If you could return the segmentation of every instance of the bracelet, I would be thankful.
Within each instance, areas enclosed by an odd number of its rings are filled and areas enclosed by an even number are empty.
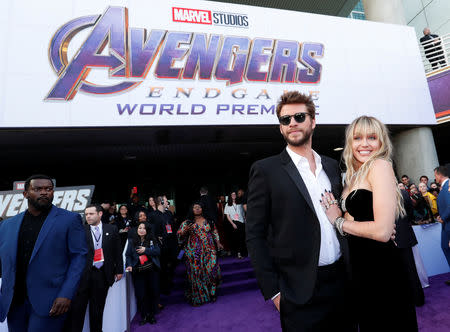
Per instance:
[[[347,233],[343,231],[343,224],[346,220],[342,217],[338,217],[337,219],[336,217],[335,224],[334,222],[336,228],[342,236],[344,236],[348,235]]]

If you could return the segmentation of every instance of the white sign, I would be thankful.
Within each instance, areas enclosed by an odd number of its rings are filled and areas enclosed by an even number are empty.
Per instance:
[[[387,124],[435,124],[435,117],[414,30],[410,27],[273,9],[202,1],[59,1],[44,0],[39,2],[6,0],[10,8],[0,13],[0,42],[6,46],[0,54],[0,127],[67,127],[122,126],[209,125],[243,125],[276,124],[275,105],[283,91],[296,90],[312,95],[317,107],[319,124],[347,124],[360,115],[374,115]]]

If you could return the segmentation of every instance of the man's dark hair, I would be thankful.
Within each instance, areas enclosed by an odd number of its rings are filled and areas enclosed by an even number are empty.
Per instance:
[[[450,176],[448,175],[448,171],[447,167],[446,167],[442,165],[437,167],[433,170],[437,173],[445,177],[446,177]]]
[[[202,186],[200,189],[200,192],[203,196],[203,194],[207,194],[208,192],[208,188],[206,186]]]
[[[422,178],[426,178],[428,181],[428,177],[426,175],[422,175],[419,180],[422,180]]]
[[[402,175],[401,178],[405,178],[405,177],[409,179],[410,178],[406,175]]]
[[[26,191],[28,190],[32,180],[37,179],[45,179],[50,180],[53,186],[54,186],[54,183],[52,178],[46,175],[40,174],[35,174],[26,179],[24,186],[24,190]]]
[[[93,206],[96,210],[98,214],[98,212],[103,212],[103,207],[102,209],[101,205],[95,204],[88,204],[90,205],[86,206],[85,211],[88,208],[92,208]]]
[[[314,119],[315,117],[315,105],[311,97],[305,94],[303,94],[297,91],[290,91],[284,93],[280,98],[276,107],[276,111],[277,117],[280,117],[281,110],[284,105],[293,104],[304,104],[306,107],[309,115]]]

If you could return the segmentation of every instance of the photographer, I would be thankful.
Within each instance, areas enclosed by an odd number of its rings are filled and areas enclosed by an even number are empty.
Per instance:
[[[187,220],[182,223],[177,233],[179,242],[185,251],[188,284],[188,288],[186,294],[189,301],[193,306],[198,306],[204,303],[210,302],[214,302],[216,298],[217,287],[221,278],[220,270],[217,259],[217,253],[216,244],[218,249],[224,249],[219,241],[219,236],[216,228],[213,222],[206,220],[203,214],[203,206],[199,203],[194,203],[190,209]]]
[[[141,222],[137,228],[134,228],[129,231],[130,235],[126,255],[126,271],[133,273],[132,277],[134,286],[137,305],[141,317],[140,326],[147,323],[154,324],[156,323],[155,315],[158,309],[159,298],[160,260],[159,262],[160,250],[157,241],[152,232],[149,222]]]

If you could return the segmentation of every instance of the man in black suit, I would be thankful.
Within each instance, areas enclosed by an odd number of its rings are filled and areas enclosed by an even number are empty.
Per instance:
[[[171,292],[173,285],[174,272],[178,262],[177,258],[178,250],[178,243],[176,235],[177,231],[173,214],[168,210],[169,204],[167,197],[165,195],[156,197],[157,210],[150,215],[150,225],[151,223],[155,235],[160,242],[161,253],[160,258],[161,269],[160,282],[161,293],[167,295]]]
[[[84,321],[87,305],[89,303],[90,332],[102,332],[103,313],[108,290],[114,283],[122,278],[123,274],[123,259],[119,234],[116,226],[102,223],[101,219],[103,211],[101,206],[97,205],[89,205],[85,210],[85,216],[87,223],[85,226],[86,237],[89,249],[86,266],[81,279],[79,287],[72,304],[64,331],[81,332],[83,328]]]
[[[347,288],[348,264],[348,248],[346,240],[338,234],[329,221],[320,204],[321,196],[327,189],[339,198],[342,190],[340,171],[336,161],[327,157],[318,155],[311,149],[312,135],[315,125],[315,107],[311,98],[293,90],[282,95],[276,109],[280,124],[280,131],[287,143],[287,148],[277,155],[256,162],[251,166],[248,193],[246,229],[248,250],[263,295],[266,300],[272,299],[280,314],[283,331],[354,331],[350,319],[353,311],[349,305]],[[337,204],[336,200],[328,204]]]
[[[423,45],[426,57],[429,61],[432,66],[433,70],[437,69],[439,64],[445,67],[446,63],[441,44],[441,42],[438,38],[439,36],[435,34],[431,34],[430,30],[427,26],[423,31],[424,36],[420,38],[420,43]]]
[[[208,188],[204,186],[200,188],[200,196],[199,201],[202,205],[204,207],[204,211],[203,212],[207,219],[211,219],[212,221],[216,223],[217,222],[218,212],[217,204],[213,198],[208,194]]]

